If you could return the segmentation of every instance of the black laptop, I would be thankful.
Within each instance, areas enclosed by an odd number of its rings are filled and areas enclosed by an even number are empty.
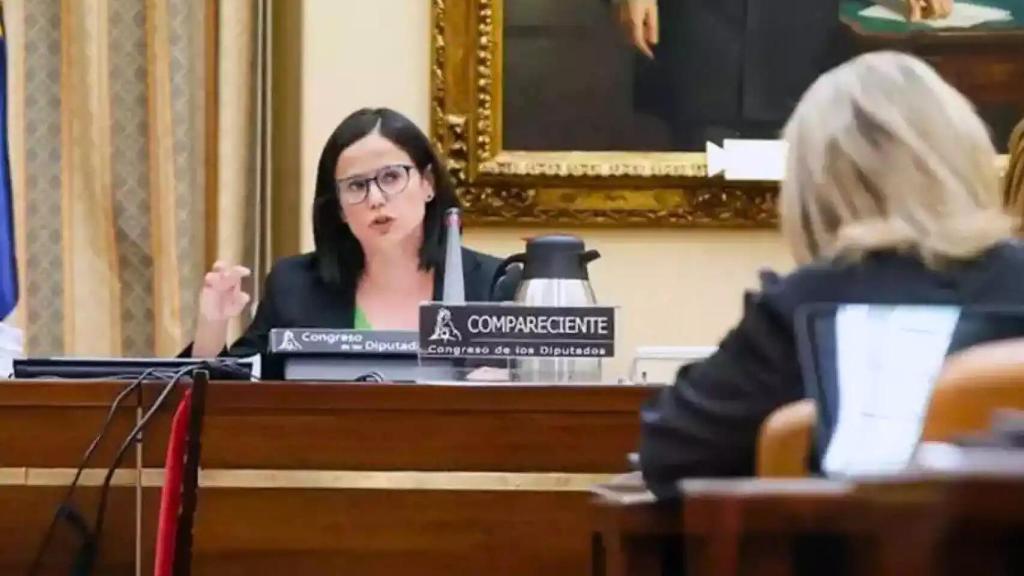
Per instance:
[[[145,374],[154,379],[163,379],[172,377],[176,373],[198,367],[208,370],[212,380],[249,380],[252,375],[252,363],[246,360],[224,359],[205,361],[201,359],[135,358],[91,358],[61,357],[59,358],[37,358],[15,359],[13,363],[13,377],[19,379],[92,379],[133,380]]]
[[[801,307],[796,318],[798,350],[806,396],[816,400],[818,420],[814,446],[819,470],[830,476],[886,473],[900,470],[909,464],[919,440],[933,387],[943,363],[949,355],[980,343],[1024,336],[1024,308],[964,307],[953,305],[818,304]]]

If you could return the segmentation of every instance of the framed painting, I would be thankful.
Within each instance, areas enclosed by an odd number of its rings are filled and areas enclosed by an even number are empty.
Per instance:
[[[617,0],[431,0],[431,133],[446,156],[465,205],[467,223],[494,225],[735,227],[767,227],[775,224],[778,181],[732,181],[708,174],[705,144],[728,138],[775,138],[803,89],[824,69],[858,51],[886,48],[912,51],[931,61],[948,80],[976,101],[998,140],[1009,121],[1023,114],[1024,61],[1016,56],[1024,46],[1024,5],[1018,0],[974,0],[1004,14],[999,21],[975,23],[969,30],[932,27],[872,15],[879,10],[866,0],[789,0],[815,9],[771,10],[748,0],[686,1],[654,0],[660,39],[646,56],[627,40]],[[748,31],[738,50],[717,33],[701,11],[713,3],[716,19],[734,9]],[[743,120],[724,120],[737,109]],[[800,31],[780,41],[788,29]]]
[[[775,223],[777,182],[729,183],[719,177],[708,178],[704,152],[672,150],[664,129],[654,120],[631,108],[630,95],[633,85],[628,67],[618,66],[632,56],[628,46],[615,37],[589,42],[587,37],[595,31],[615,31],[608,0],[432,0],[431,134],[447,158],[464,202],[466,223],[495,225],[759,227]],[[607,48],[594,58],[586,53],[600,44]],[[560,60],[551,50],[565,50],[570,58]]]

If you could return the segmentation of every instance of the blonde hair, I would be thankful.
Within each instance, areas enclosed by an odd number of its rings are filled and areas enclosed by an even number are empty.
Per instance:
[[[934,268],[950,261],[972,259],[1013,234],[1014,221],[1003,212],[995,163],[996,153],[986,128],[966,98],[941,79],[933,69],[916,57],[894,52],[877,52],[859,56],[821,76],[805,93],[783,132],[789,146],[786,173],[780,192],[781,227],[799,264],[822,258],[860,258],[873,251],[896,250],[913,253]]]
[[[1019,218],[1024,217],[1024,118],[1016,126],[1011,135],[1008,148],[1009,154],[1009,162],[1004,180],[1004,200],[1011,213]]]

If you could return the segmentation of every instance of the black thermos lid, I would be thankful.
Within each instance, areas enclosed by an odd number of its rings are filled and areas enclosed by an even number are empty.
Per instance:
[[[526,248],[526,264],[524,272],[524,279],[589,279],[586,264],[600,255],[595,251],[585,251],[584,242],[580,238],[569,235],[545,235],[528,240]]]

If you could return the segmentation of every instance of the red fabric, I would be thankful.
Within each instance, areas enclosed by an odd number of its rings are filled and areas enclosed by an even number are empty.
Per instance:
[[[157,532],[154,576],[172,576],[175,552],[176,534],[179,517],[185,453],[189,418],[191,406],[191,390],[187,390],[173,417],[165,463],[165,480],[162,490]]]

